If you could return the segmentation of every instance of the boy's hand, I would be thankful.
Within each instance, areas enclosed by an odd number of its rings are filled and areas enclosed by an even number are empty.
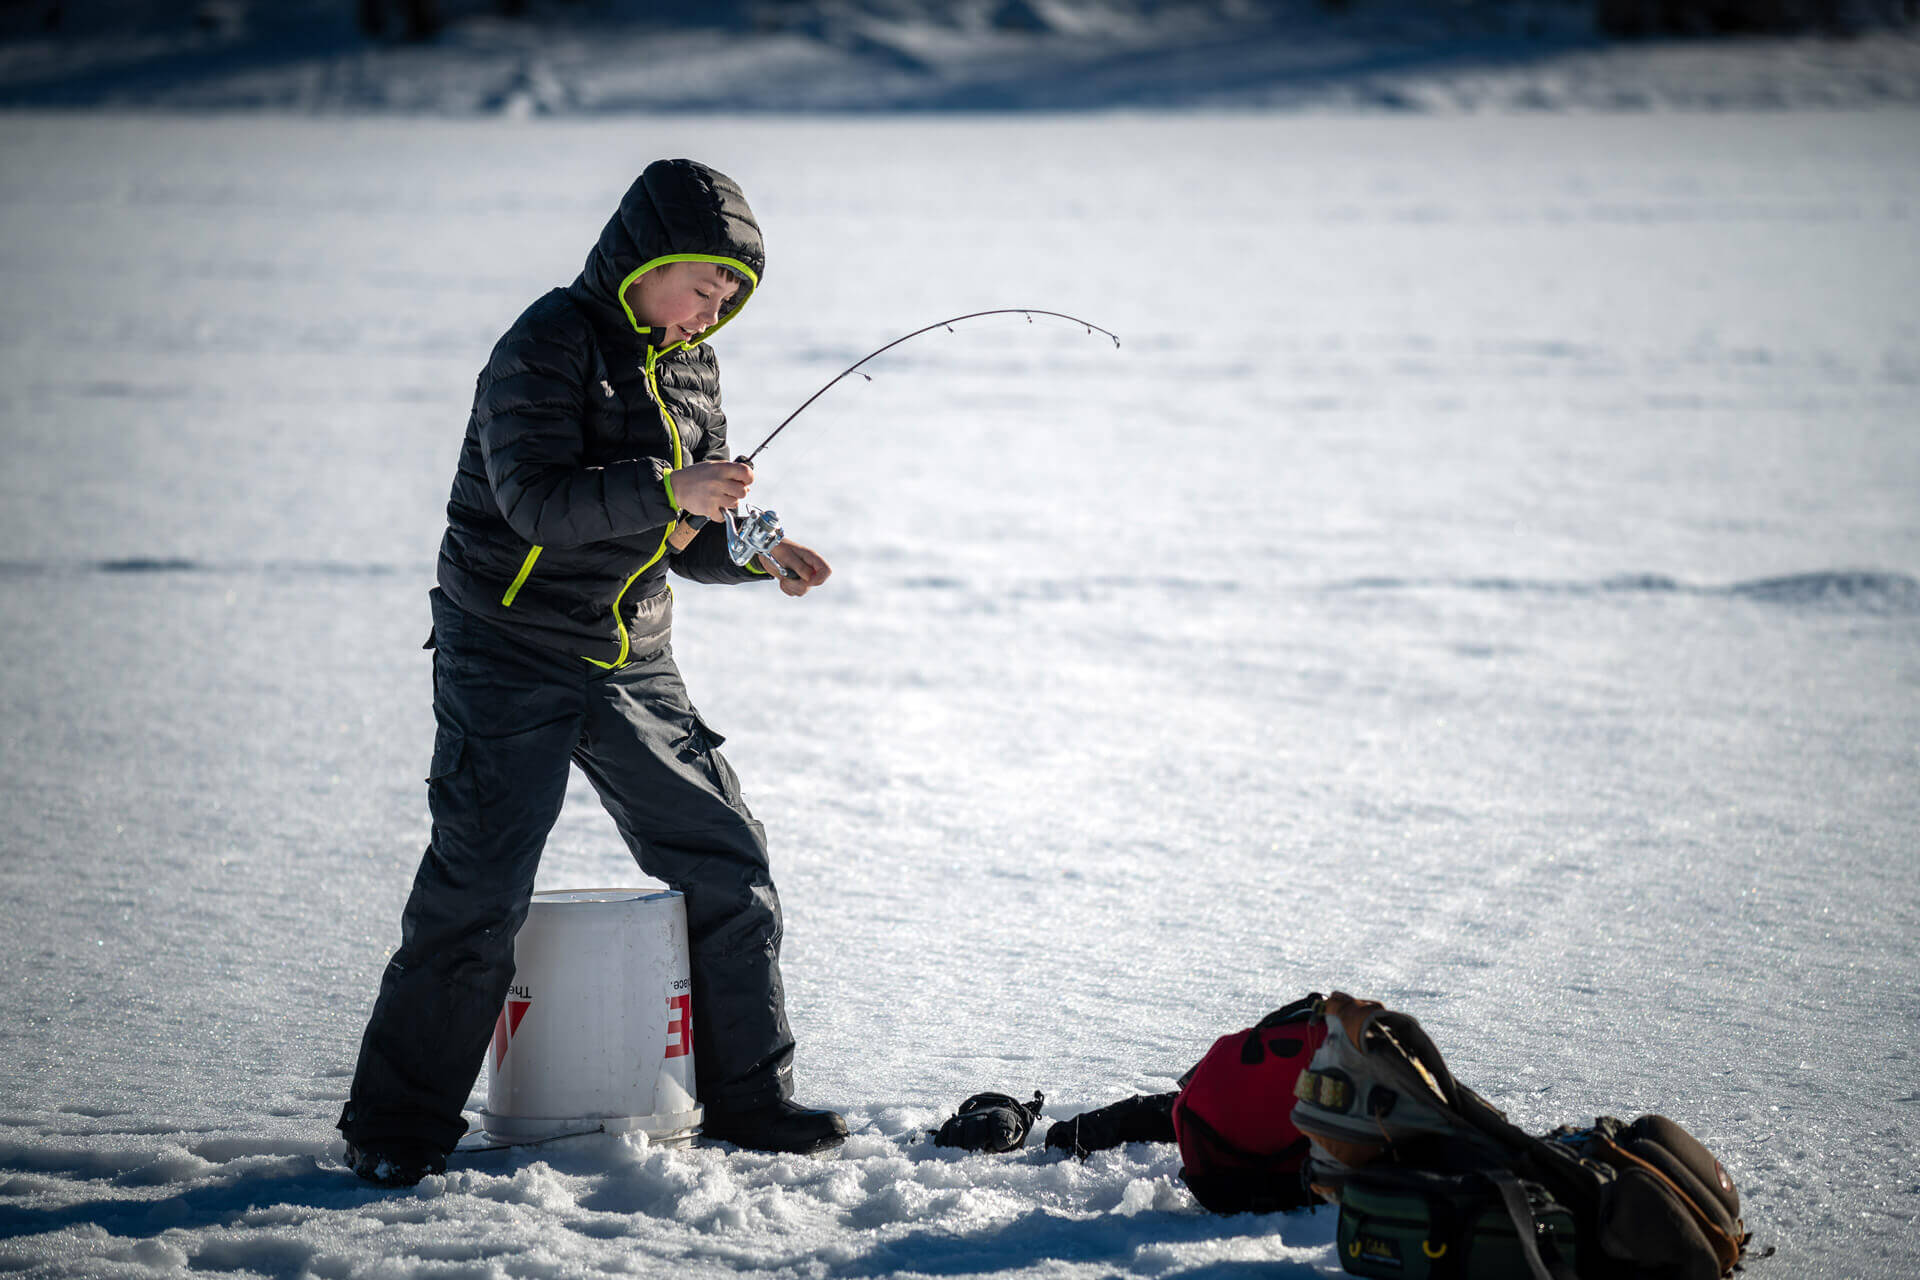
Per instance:
[[[722,519],[722,511],[734,509],[745,496],[754,478],[753,470],[743,463],[714,461],[693,464],[671,471],[669,475],[674,498],[681,509],[714,520]]]
[[[803,596],[812,588],[821,584],[830,576],[831,569],[825,559],[816,552],[789,539],[777,544],[770,554],[759,557],[763,568],[773,575],[784,593],[793,597]],[[781,567],[785,568],[792,576],[780,572]],[[769,559],[777,561],[777,565],[766,563]]]

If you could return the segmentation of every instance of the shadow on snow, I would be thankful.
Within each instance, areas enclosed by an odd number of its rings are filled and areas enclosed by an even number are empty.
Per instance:
[[[939,1276],[1015,1271],[1053,1261],[1128,1268],[1140,1250],[1154,1246],[1278,1237],[1292,1249],[1323,1248],[1333,1226],[1328,1218],[1310,1240],[1286,1241],[1286,1235],[1301,1236],[1300,1225],[1313,1222],[1309,1214],[1246,1215],[1227,1218],[1191,1213],[1144,1212],[1131,1216],[1109,1214],[1089,1219],[1071,1219],[1036,1210],[977,1232],[960,1233],[934,1228],[919,1229],[881,1245],[859,1258],[827,1269],[836,1277],[871,1277],[906,1272]],[[1223,1280],[1258,1275],[1282,1280],[1320,1276],[1325,1273],[1308,1263],[1281,1259],[1220,1260],[1185,1269],[1167,1260],[1155,1259],[1156,1273]]]

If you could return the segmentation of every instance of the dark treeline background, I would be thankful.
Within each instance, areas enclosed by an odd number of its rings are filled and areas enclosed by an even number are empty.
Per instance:
[[[1053,15],[1171,8],[1164,0],[708,0],[692,5],[662,0],[0,0],[0,35],[89,34],[110,26],[230,28],[248,23],[350,22],[362,35],[375,40],[430,40],[450,22],[483,15],[528,22],[607,20],[671,27],[697,26],[773,30],[859,14],[1038,32],[1053,30]],[[1819,33],[1842,35],[1863,29],[1905,26],[1920,20],[1920,0],[1220,0],[1213,8],[1254,21],[1299,19],[1307,10],[1331,17],[1427,9],[1456,18],[1476,18],[1521,34],[1549,20],[1562,30],[1569,18],[1588,20],[1595,35],[1620,38]]]

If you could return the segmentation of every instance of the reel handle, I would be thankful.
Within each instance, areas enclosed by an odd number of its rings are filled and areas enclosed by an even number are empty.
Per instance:
[[[772,556],[772,549],[786,539],[776,513],[743,502],[737,510],[722,510],[726,525],[729,556],[738,566],[749,567],[757,556],[771,567],[773,575],[790,580],[797,580],[798,576]]]

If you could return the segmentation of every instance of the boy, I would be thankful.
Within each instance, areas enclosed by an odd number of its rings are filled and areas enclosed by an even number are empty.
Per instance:
[[[590,779],[642,870],[686,894],[694,1001],[697,1084],[707,1135],[765,1151],[815,1152],[838,1144],[848,1130],[838,1114],[792,1103],[792,1049],[778,966],[781,918],[761,826],[748,811],[716,734],[694,710],[671,656],[669,568],[699,582],[778,579],[787,595],[802,596],[831,572],[820,555],[789,540],[747,569],[732,564],[719,517],[745,497],[753,472],[729,460],[715,357],[704,340],[739,313],[765,267],[760,231],[736,183],[702,164],[676,159],[650,165],[627,193],[574,283],[536,300],[500,339],[481,375],[451,496],[432,603],[436,736],[428,782],[433,831],[403,916],[401,944],[385,970],[340,1125],[353,1171],[382,1185],[407,1185],[438,1171],[467,1126],[461,1114],[513,974],[513,940],[528,911],[540,852],[564,800],[570,761]]]

